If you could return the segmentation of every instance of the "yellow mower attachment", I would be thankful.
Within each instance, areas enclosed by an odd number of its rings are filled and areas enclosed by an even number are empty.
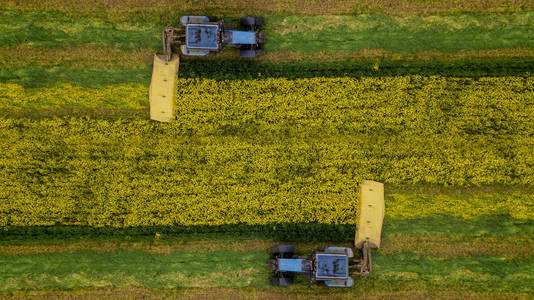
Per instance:
[[[371,265],[371,248],[380,248],[381,234],[383,222],[385,206],[384,199],[384,185],[380,182],[364,180],[361,184],[360,189],[360,214],[359,223],[355,237],[355,248],[362,250],[362,259],[358,260],[358,269],[360,270],[360,274],[365,275],[369,274],[372,270]]]
[[[171,122],[174,118],[174,105],[176,94],[177,74],[179,67],[179,55],[173,55],[168,62],[165,55],[154,55],[153,72],[149,92],[150,114],[150,119],[162,122]]]

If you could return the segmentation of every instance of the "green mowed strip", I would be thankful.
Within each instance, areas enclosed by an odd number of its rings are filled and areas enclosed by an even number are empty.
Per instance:
[[[139,250],[121,250],[106,252],[98,252],[82,250],[73,252],[29,254],[0,256],[0,262],[3,267],[0,273],[0,291],[12,291],[24,289],[67,289],[119,287],[144,287],[154,289],[167,289],[187,287],[268,287],[269,272],[267,268],[268,252],[264,250],[249,251],[219,250],[176,251],[166,254],[157,254]],[[445,259],[437,258],[423,258],[407,252],[386,256],[378,254],[373,256],[373,273],[367,278],[356,277],[355,286],[348,293],[364,290],[369,291],[404,291],[412,289],[429,290],[436,288],[443,290],[513,292],[533,292],[530,283],[533,277],[534,261],[531,257],[507,259],[501,257],[477,256]],[[297,284],[306,285],[305,278],[298,278]]]
[[[448,52],[477,49],[493,49],[534,46],[534,41],[528,37],[534,35],[534,13],[529,12],[509,15],[480,15],[413,17],[401,18],[383,15],[295,17],[271,17],[267,26],[268,30],[269,42],[266,46],[266,51],[292,51],[311,52],[324,51],[330,53],[342,51],[356,51],[367,48],[380,49],[397,52],[414,52],[432,50]]]
[[[446,52],[480,49],[501,49],[523,47],[534,47],[534,42],[529,37],[534,35],[534,12],[521,12],[504,15],[474,15],[421,17],[417,16],[403,17],[395,17],[384,15],[283,17],[267,16],[265,30],[268,37],[265,51],[293,51],[309,53],[321,51],[332,53],[343,51],[357,51],[368,48],[400,52],[413,52],[435,50]],[[100,18],[70,18],[60,13],[17,11],[0,11],[0,47],[25,44],[37,47],[62,47],[87,44],[100,46],[113,45],[120,49],[129,49],[150,48],[158,50],[160,46],[161,26],[151,23],[116,23]]]
[[[231,286],[235,287],[246,286],[266,286],[267,268],[265,267],[268,256],[266,251],[243,252],[239,251],[225,250],[211,252],[207,251],[181,251],[165,255],[159,254],[152,254],[142,251],[124,250],[114,252],[102,253],[83,251],[55,254],[30,254],[18,256],[0,256],[0,262],[3,266],[0,272],[0,289],[5,291],[24,289],[63,289],[138,286],[153,288],[206,287]]]
[[[36,47],[61,47],[85,44],[89,44],[97,46],[112,45],[120,49],[135,49],[148,47],[158,49],[161,43],[161,27],[151,24],[113,23],[103,19],[74,19],[66,17],[59,13],[37,12],[7,11],[0,11],[0,46],[11,46],[24,43]]]

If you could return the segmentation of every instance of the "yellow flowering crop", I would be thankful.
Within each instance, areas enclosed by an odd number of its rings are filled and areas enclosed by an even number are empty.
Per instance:
[[[354,224],[358,210],[358,183],[363,179],[377,180],[390,185],[434,185],[458,187],[477,185],[534,185],[534,138],[534,102],[533,79],[516,77],[482,79],[405,76],[380,78],[336,78],[241,80],[180,79],[178,84],[177,115],[173,124],[160,124],[135,115],[126,119],[109,120],[89,117],[44,118],[28,119],[5,116],[0,118],[0,226],[11,225],[20,226],[61,224],[97,226],[192,225],[303,223]],[[73,107],[146,110],[148,88],[141,85],[112,86],[95,89],[66,85],[29,90],[14,84],[0,84],[0,107],[6,111],[50,110]],[[532,219],[533,193],[511,194],[482,193],[458,196],[393,193],[386,196],[386,215],[393,218],[428,216],[439,214],[470,218],[482,215],[509,214],[516,218]]]

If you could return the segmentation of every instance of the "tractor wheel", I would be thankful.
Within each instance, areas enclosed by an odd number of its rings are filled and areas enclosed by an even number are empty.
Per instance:
[[[278,269],[277,262],[278,261],[274,259],[270,259],[269,262],[269,269],[272,271],[277,271]]]
[[[240,19],[240,22],[241,26],[248,27],[256,27],[263,26],[265,22],[263,17],[253,17],[247,16],[249,17],[244,17]]]
[[[257,35],[257,43],[261,44],[266,42],[266,36],[265,32],[258,32]]]
[[[270,278],[270,284],[274,286],[288,286],[293,285],[294,281],[293,282],[293,278],[289,277],[285,277],[279,278],[274,277]]]
[[[260,27],[258,26],[262,26],[266,23],[265,22],[263,17],[256,17],[255,20],[255,26]]]
[[[276,256],[277,255],[288,257],[290,257],[294,255],[295,251],[295,247],[292,245],[278,245],[270,248],[270,253]]]
[[[324,252],[326,248],[327,247],[321,246],[323,247],[319,247],[315,248],[315,251],[318,252]]]
[[[243,58],[254,58],[259,57],[264,55],[264,51],[261,49],[240,49],[239,52],[239,56]]]

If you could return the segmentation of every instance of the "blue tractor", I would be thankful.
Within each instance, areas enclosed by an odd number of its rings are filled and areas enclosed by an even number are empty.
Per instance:
[[[171,58],[174,44],[180,44],[180,49],[183,55],[194,56],[205,56],[221,52],[224,45],[235,47],[239,49],[239,56],[246,58],[253,58],[262,56],[264,53],[261,45],[265,42],[265,32],[260,32],[260,28],[264,25],[264,18],[260,17],[244,17],[240,19],[240,26],[245,30],[235,30],[233,27],[225,25],[223,21],[216,21],[215,17],[199,16],[183,16],[181,19],[182,28],[167,27],[163,32],[163,51],[168,62]]]
[[[308,278],[310,282],[322,282],[329,287],[351,287],[353,283],[349,270],[354,270],[356,274],[364,276],[368,275],[372,272],[371,255],[371,250],[380,248],[382,227],[385,209],[384,194],[384,185],[379,182],[368,180],[363,180],[360,186],[360,204],[358,226],[355,234],[354,247],[358,252],[359,258],[354,259],[354,254],[351,248],[343,247],[328,247],[324,249],[317,249],[312,251],[311,259],[304,257],[295,257],[295,247],[291,245],[278,245],[270,248],[271,258],[268,265],[273,273],[270,283],[277,286],[288,286],[293,284],[293,274],[297,273]]]
[[[313,250],[311,259],[299,257],[295,257],[295,247],[291,245],[278,245],[270,248],[270,252],[273,257],[269,262],[269,266],[274,275],[270,280],[271,285],[280,286],[288,286],[293,284],[294,280],[292,274],[297,273],[308,278],[310,282],[322,282],[329,287],[351,287],[353,284],[353,280],[349,275],[349,261],[354,256],[351,248],[341,247],[328,247],[323,250]]]

